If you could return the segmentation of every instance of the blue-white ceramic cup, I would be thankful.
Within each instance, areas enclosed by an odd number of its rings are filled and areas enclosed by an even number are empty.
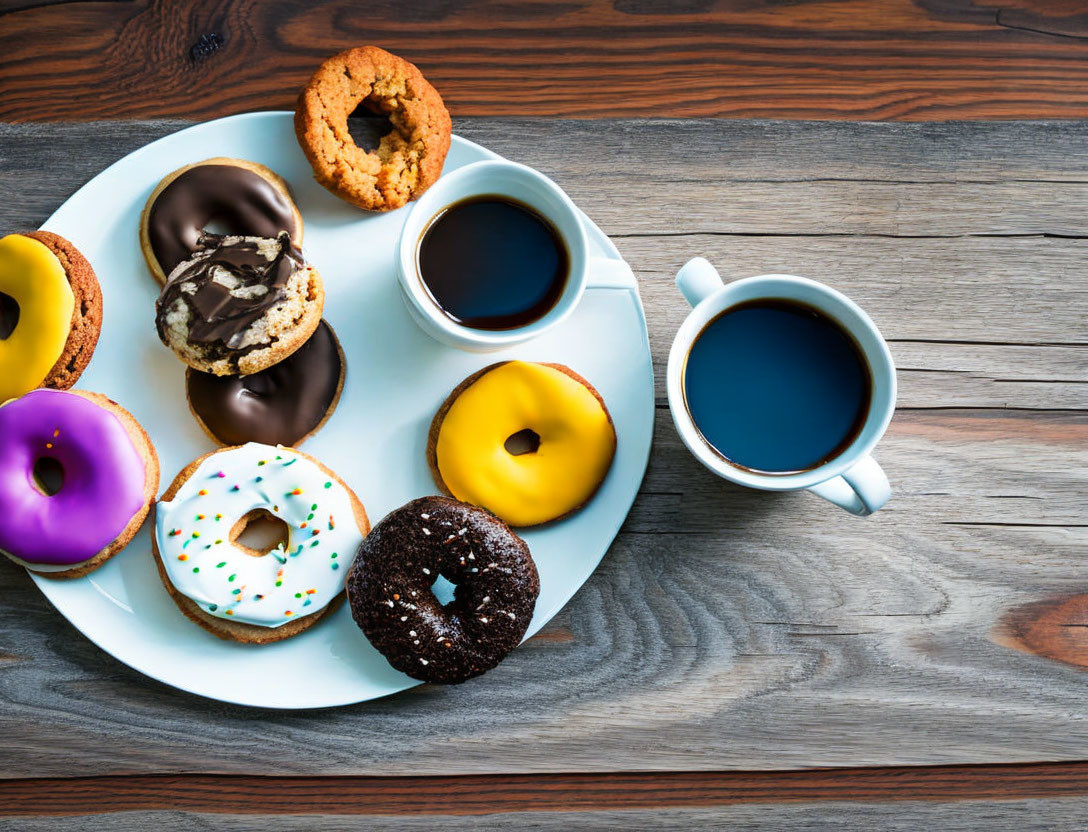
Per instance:
[[[715,268],[704,258],[694,258],[681,269],[675,281],[693,309],[682,324],[672,344],[667,371],[667,392],[674,423],[684,444],[703,465],[721,477],[744,486],[771,491],[809,490],[857,516],[867,516],[882,507],[892,494],[887,477],[871,455],[893,416],[897,389],[895,368],[888,346],[870,317],[848,297],[825,285],[807,278],[780,274],[767,274],[724,284]],[[763,299],[794,300],[819,310],[850,334],[860,349],[871,373],[871,397],[866,420],[852,442],[833,459],[805,471],[779,474],[755,471],[728,462],[706,442],[689,413],[684,396],[684,369],[692,344],[707,324],[720,313],[740,303]]]

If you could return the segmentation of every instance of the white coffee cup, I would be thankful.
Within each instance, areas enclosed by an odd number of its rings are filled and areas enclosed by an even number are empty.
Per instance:
[[[667,372],[667,393],[674,422],[683,442],[702,464],[722,478],[745,486],[772,491],[789,491],[807,489],[857,516],[867,516],[883,506],[892,494],[887,477],[870,454],[889,424],[894,411],[897,387],[895,369],[888,346],[870,317],[846,296],[816,281],[798,276],[771,274],[751,277],[724,284],[715,268],[702,257],[690,260],[677,274],[676,284],[693,308],[681,326],[671,348]],[[738,304],[759,299],[783,299],[803,303],[825,314],[850,334],[859,347],[871,373],[871,397],[867,417],[855,439],[834,458],[814,468],[800,472],[778,474],[754,471],[729,462],[708,444],[691,419],[684,393],[684,369],[690,349],[705,326],[718,314]]]
[[[591,255],[580,212],[567,195],[549,178],[527,166],[503,160],[488,160],[469,164],[441,177],[414,205],[402,229],[397,252],[397,275],[403,299],[417,324],[428,334],[447,345],[471,351],[491,351],[527,341],[558,325],[572,313],[587,287],[629,287],[631,280],[629,267],[622,261]],[[569,271],[563,292],[551,310],[536,320],[513,329],[497,330],[474,329],[458,323],[440,308],[425,287],[420,274],[418,256],[420,240],[433,219],[450,206],[465,199],[489,195],[504,197],[530,207],[552,224],[566,246],[569,260]]]

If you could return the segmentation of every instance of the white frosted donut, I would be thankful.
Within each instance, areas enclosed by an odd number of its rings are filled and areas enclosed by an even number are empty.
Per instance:
[[[211,616],[271,628],[324,609],[344,588],[345,576],[363,537],[354,519],[352,497],[347,489],[307,457],[289,448],[250,443],[216,452],[205,458],[170,500],[157,502],[155,529],[157,549],[172,586]],[[229,532],[240,519],[260,508],[281,519],[288,527],[287,548],[279,547],[257,558],[231,541]]]

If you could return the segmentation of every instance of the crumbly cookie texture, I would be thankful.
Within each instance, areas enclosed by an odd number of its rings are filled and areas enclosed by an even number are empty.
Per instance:
[[[324,301],[323,283],[319,272],[307,263],[292,273],[283,289],[284,298],[238,334],[237,342],[231,347],[224,344],[192,343],[190,333],[195,314],[180,297],[160,312],[160,336],[182,361],[196,369],[217,375],[246,375],[261,371],[283,360],[304,344],[320,323]],[[239,285],[238,279],[225,269],[217,269],[211,280],[221,285],[235,298],[250,298],[253,292],[266,287]],[[211,252],[201,251],[177,267],[168,278],[167,287],[196,261],[210,256]],[[180,293],[192,295],[198,288],[194,282],[186,281],[180,285]],[[276,239],[269,239],[268,260],[275,256]],[[236,239],[257,239],[226,237],[226,242]]]
[[[451,142],[451,118],[440,96],[412,63],[372,45],[348,50],[330,58],[321,65],[301,93],[295,115],[296,135],[314,170],[315,179],[334,194],[361,208],[378,211],[393,210],[420,196],[440,175]],[[381,139],[378,149],[369,152],[357,146],[349,133],[347,119],[359,104],[388,117],[395,129]]]
[[[42,243],[56,256],[67,276],[75,299],[70,334],[61,354],[41,386],[57,389],[68,389],[74,385],[91,360],[99,338],[103,316],[103,304],[100,286],[93,269],[88,261],[72,243],[59,235],[45,231],[36,231],[23,234]]]

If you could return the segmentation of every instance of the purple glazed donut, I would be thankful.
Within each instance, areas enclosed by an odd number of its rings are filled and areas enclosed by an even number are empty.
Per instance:
[[[93,393],[39,389],[0,406],[0,551],[33,571],[72,578],[98,566],[127,543],[142,524],[158,486],[158,462],[147,435],[129,413],[105,397]],[[55,494],[48,496],[35,485],[35,465],[45,457],[56,461],[64,478]]]

